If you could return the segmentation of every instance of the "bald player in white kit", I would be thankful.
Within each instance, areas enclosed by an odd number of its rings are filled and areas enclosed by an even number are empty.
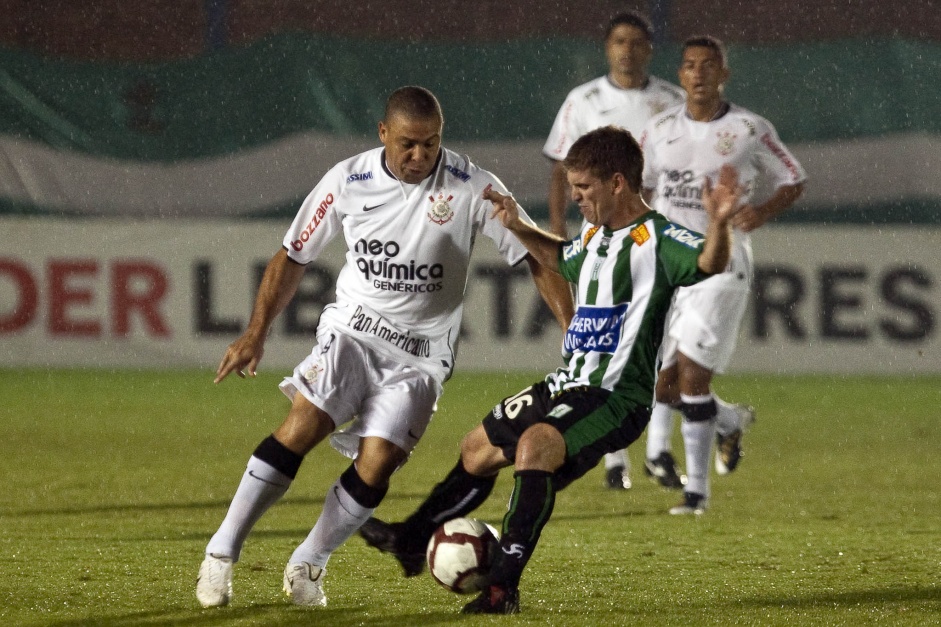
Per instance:
[[[566,238],[566,209],[569,205],[566,178],[562,163],[573,143],[587,132],[610,125],[624,128],[639,140],[646,123],[651,117],[683,102],[686,94],[679,87],[649,74],[648,67],[653,55],[653,29],[649,20],[638,12],[628,11],[614,16],[608,22],[603,40],[609,73],[574,88],[568,95],[558,112],[542,153],[552,161],[549,194],[550,231]],[[630,465],[624,450],[605,455],[606,485],[614,490],[631,488]],[[665,487],[680,488],[682,484],[672,457],[667,452],[667,457],[647,464],[649,473]]]
[[[742,434],[754,418],[751,408],[726,404],[710,389],[713,375],[725,371],[734,350],[752,279],[752,259],[749,233],[791,206],[801,194],[807,174],[778,138],[775,130],[767,120],[724,99],[722,88],[730,75],[724,45],[712,36],[692,37],[684,43],[679,79],[687,94],[687,102],[650,120],[641,139],[645,157],[643,187],[654,208],[672,220],[695,231],[708,223],[701,199],[705,179],[715,177],[724,165],[733,165],[739,174],[743,205],[733,218],[735,228],[732,258],[726,271],[699,284],[678,290],[667,320],[654,408],[648,433],[648,458],[657,451],[650,451],[659,439],[667,447],[670,433],[657,433],[657,424],[663,424],[674,408],[682,412],[687,482],[682,503],[671,509],[670,514],[702,514],[707,508],[710,494],[709,473],[712,439],[719,439],[715,466],[720,475],[733,471],[740,460]],[[769,197],[756,204],[755,189],[766,186],[774,190]]]
[[[247,330],[225,353],[214,380],[218,383],[231,373],[255,375],[270,324],[295,294],[306,265],[317,258],[336,235],[344,237],[348,250],[336,284],[336,301],[324,308],[316,333],[316,346],[279,386],[293,404],[284,422],[255,449],[222,524],[207,545],[197,584],[197,598],[204,607],[224,606],[232,599],[232,568],[253,525],[287,491],[305,455],[329,435],[334,447],[355,460],[327,491],[322,512],[313,529],[288,560],[283,577],[284,590],[296,605],[326,606],[323,582],[329,556],[367,520],[386,494],[392,473],[405,462],[428,426],[444,383],[454,368],[470,255],[479,232],[490,238],[509,265],[527,260],[537,287],[564,330],[573,315],[573,301],[565,280],[536,263],[516,237],[491,215],[492,205],[483,195],[490,189],[509,194],[498,178],[441,145],[443,115],[436,97],[423,87],[408,86],[391,93],[378,129],[382,146],[342,161],[328,172],[304,201],[278,252],[268,264]]]

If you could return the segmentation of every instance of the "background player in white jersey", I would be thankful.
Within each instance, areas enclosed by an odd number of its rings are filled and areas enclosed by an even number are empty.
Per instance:
[[[724,269],[731,246],[730,217],[736,206],[739,191],[732,167],[726,168],[715,189],[706,188],[702,197],[710,217],[705,237],[669,222],[648,207],[640,195],[643,158],[639,145],[627,131],[610,126],[592,131],[575,142],[565,161],[568,181],[587,223],[577,238],[567,242],[520,219],[514,200],[492,191],[489,196],[502,223],[516,234],[538,261],[573,282],[578,308],[565,337],[566,364],[545,379],[501,401],[462,442],[460,459],[444,481],[438,484],[415,513],[403,522],[389,524],[373,518],[360,529],[368,544],[395,555],[409,576],[421,572],[424,548],[437,526],[474,510],[489,496],[501,468],[514,465],[514,487],[487,585],[478,598],[465,606],[464,613],[511,614],[519,611],[519,584],[523,572],[550,517],[556,493],[595,466],[606,451],[619,450],[638,438],[646,425],[653,396],[656,354],[672,295],[679,285],[690,285]]]
[[[657,402],[651,422],[652,429],[660,412],[670,414],[672,405],[683,413],[682,433],[686,452],[686,483],[683,502],[669,511],[674,514],[703,513],[709,498],[709,461],[714,434],[718,433],[717,470],[721,475],[734,470],[741,454],[741,435],[753,418],[751,409],[727,404],[715,395],[710,386],[714,374],[723,372],[733,353],[752,278],[750,232],[791,206],[802,192],[806,175],[798,162],[778,138],[773,126],[765,119],[724,99],[722,90],[729,75],[724,44],[712,37],[693,37],[684,42],[679,78],[687,94],[687,102],[650,120],[641,141],[645,154],[644,186],[648,197],[655,192],[655,208],[672,220],[691,229],[700,229],[708,220],[699,197],[705,180],[714,176],[727,163],[736,167],[744,190],[743,205],[733,219],[737,234],[730,264],[725,272],[693,287],[678,290],[669,318],[657,388]],[[758,204],[756,190],[766,186],[774,191]],[[648,445],[656,443],[656,433],[648,433]],[[669,432],[662,444],[669,442]]]
[[[608,125],[615,125],[626,129],[636,138],[640,137],[646,123],[652,116],[683,102],[684,92],[675,85],[648,74],[648,67],[653,55],[652,39],[653,31],[650,21],[639,13],[631,11],[616,15],[608,22],[604,37],[604,48],[609,70],[608,74],[576,87],[568,95],[556,117],[542,152],[552,161],[549,189],[549,208],[550,230],[562,237],[566,236],[567,183],[562,162],[574,142],[587,132]],[[630,468],[625,451],[619,451],[605,456],[606,484],[613,489],[627,489],[631,487]],[[663,468],[655,475],[667,487],[682,487],[672,459],[663,460]]]
[[[355,460],[327,492],[322,512],[310,534],[289,558],[283,579],[285,590],[298,605],[326,605],[322,584],[328,558],[370,515],[385,495],[391,474],[405,462],[429,423],[444,383],[453,369],[470,254],[478,232],[490,237],[509,264],[528,261],[538,288],[564,329],[573,314],[571,294],[563,280],[536,263],[517,239],[491,214],[484,190],[507,191],[495,176],[440,145],[444,118],[436,98],[424,88],[411,86],[398,89],[389,96],[378,134],[383,145],[337,164],[324,176],[304,202],[283,241],[283,247],[268,264],[246,332],[229,346],[217,370],[216,383],[231,373],[254,375],[271,322],[295,294],[306,264],[315,259],[334,236],[342,233],[349,247],[336,286],[336,302],[325,308],[318,325],[316,346],[280,387],[293,403],[285,421],[254,450],[222,525],[209,541],[197,584],[197,599],[206,607],[226,605],[231,597],[232,568],[254,523],[287,491],[305,455],[331,433],[334,446]]]
[[[569,202],[565,172],[562,163],[573,143],[586,132],[608,125],[619,126],[629,131],[635,138],[639,138],[647,121],[654,115],[683,102],[683,91],[677,86],[648,74],[648,67],[653,55],[652,39],[653,31],[650,22],[641,14],[632,11],[616,15],[608,22],[604,36],[604,48],[609,70],[607,74],[576,87],[569,93],[557,114],[542,152],[552,163],[549,191],[550,230],[562,237],[566,236],[566,212]]]

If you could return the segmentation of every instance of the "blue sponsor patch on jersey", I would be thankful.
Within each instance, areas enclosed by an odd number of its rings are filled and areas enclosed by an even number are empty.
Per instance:
[[[361,173],[356,173],[350,174],[347,178],[347,183],[350,183],[358,181],[364,181],[373,179],[373,175],[372,171]]]
[[[471,178],[469,174],[451,165],[445,165],[445,169],[453,175],[461,180],[461,181],[466,182]]]
[[[698,233],[689,230],[674,224],[669,224],[663,232],[664,236],[669,237],[693,249],[698,249],[704,242],[704,237]]]
[[[577,310],[566,333],[564,340],[564,349],[569,352],[594,352],[613,353],[619,345],[623,324],[629,304],[625,303],[614,306],[592,306],[580,305]]]

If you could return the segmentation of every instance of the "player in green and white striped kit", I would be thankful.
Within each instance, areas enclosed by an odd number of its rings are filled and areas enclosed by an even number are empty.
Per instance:
[[[731,216],[738,203],[737,175],[731,167],[723,170],[715,187],[709,181],[704,185],[703,204],[711,219],[705,236],[676,225],[649,208],[640,195],[643,158],[639,145],[626,130],[610,126],[590,132],[576,140],[564,162],[573,197],[587,222],[578,237],[569,242],[521,221],[514,199],[489,190],[484,195],[495,204],[494,215],[518,238],[540,264],[574,283],[577,311],[565,335],[566,365],[539,382],[501,401],[462,442],[460,460],[444,481],[438,484],[417,511],[403,522],[390,524],[371,518],[359,531],[368,544],[394,555],[402,564],[407,576],[421,573],[427,541],[440,524],[473,511],[489,496],[501,468],[515,465],[515,485],[487,588],[463,609],[465,613],[516,613],[519,608],[519,580],[553,509],[555,494],[595,466],[606,453],[626,447],[640,436],[649,420],[654,391],[656,358],[673,292],[680,286],[691,285],[725,269],[731,247]]]

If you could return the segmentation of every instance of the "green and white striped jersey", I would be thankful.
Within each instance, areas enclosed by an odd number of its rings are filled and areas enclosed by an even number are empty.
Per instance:
[[[564,338],[566,365],[545,378],[553,392],[580,386],[592,386],[610,390],[614,396],[647,406],[652,405],[657,354],[662,340],[667,312],[676,288],[696,283],[709,277],[698,270],[697,263],[704,240],[703,236],[669,221],[661,214],[650,211],[626,227],[617,230],[585,224],[579,236],[561,247],[559,262],[561,274],[575,285],[577,310]]]

